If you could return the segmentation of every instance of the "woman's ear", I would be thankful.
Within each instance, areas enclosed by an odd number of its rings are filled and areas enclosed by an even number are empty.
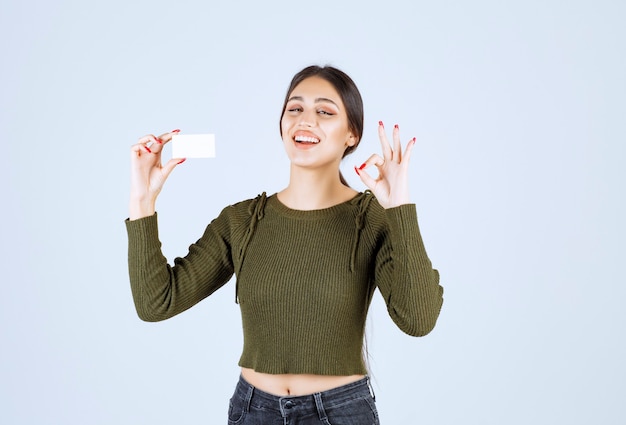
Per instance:
[[[356,145],[357,141],[357,139],[351,131],[349,134],[349,136],[346,142],[346,146],[352,147]]]

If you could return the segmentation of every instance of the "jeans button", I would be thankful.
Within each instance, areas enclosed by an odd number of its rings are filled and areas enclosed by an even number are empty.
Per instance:
[[[289,400],[285,403],[284,407],[287,409],[290,409],[294,407],[295,404],[291,401]]]

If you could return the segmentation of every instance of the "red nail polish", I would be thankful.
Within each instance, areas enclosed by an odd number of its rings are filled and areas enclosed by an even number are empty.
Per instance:
[[[358,176],[359,174],[360,176],[360,172],[359,167],[358,169],[355,165],[354,168],[354,169]]]
[[[394,127],[396,129],[400,128],[399,127],[398,124],[395,124]]]
[[[366,163],[363,163],[359,168],[359,170],[363,170],[366,166]]]
[[[176,130],[172,130],[171,133],[176,133],[180,132],[180,129],[174,129]]]
[[[416,138],[415,136],[412,140],[412,143],[415,143],[416,142]]]
[[[159,138],[155,137],[156,144],[157,143],[162,144],[162,142]]]
[[[380,126],[384,128],[384,125],[382,121],[379,121],[379,126]]]
[[[186,161],[186,158],[184,158],[177,163],[177,164],[181,164]]]
[[[148,146],[144,146],[145,150],[149,153],[153,153],[152,152],[149,148]]]

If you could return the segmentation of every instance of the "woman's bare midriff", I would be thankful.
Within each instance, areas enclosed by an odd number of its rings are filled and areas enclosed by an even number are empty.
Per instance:
[[[252,369],[242,368],[242,376],[251,385],[265,392],[279,396],[296,396],[307,395],[328,390],[354,382],[364,378],[364,375],[335,376],[300,374],[282,374],[278,375],[259,373]]]

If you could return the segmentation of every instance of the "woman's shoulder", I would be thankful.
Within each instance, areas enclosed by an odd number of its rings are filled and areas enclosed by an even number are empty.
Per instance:
[[[360,192],[353,198],[351,202],[358,210],[362,214],[373,217],[380,218],[384,217],[385,210],[380,204],[373,193],[369,190],[365,190],[364,192]]]
[[[243,200],[230,204],[223,208],[221,215],[225,215],[234,220],[248,219],[254,215],[259,213],[264,209],[267,198],[266,191],[252,198]]]

